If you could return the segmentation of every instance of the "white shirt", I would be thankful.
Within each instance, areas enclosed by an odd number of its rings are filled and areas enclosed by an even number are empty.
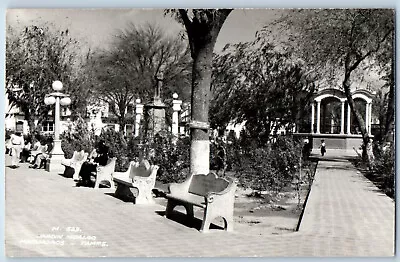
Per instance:
[[[10,141],[11,141],[12,146],[17,147],[18,147],[18,146],[22,148],[24,144],[24,141],[22,136],[18,136],[14,134],[12,134],[11,137]]]

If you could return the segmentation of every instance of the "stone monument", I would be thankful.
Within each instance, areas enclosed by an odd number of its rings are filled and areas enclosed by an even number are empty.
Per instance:
[[[151,102],[144,105],[144,113],[145,121],[146,129],[145,127],[147,137],[150,138],[154,137],[154,135],[158,133],[165,128],[165,111],[166,105],[162,102],[161,97],[161,91],[163,79],[163,73],[161,72],[156,76],[157,84],[155,90],[154,96]]]

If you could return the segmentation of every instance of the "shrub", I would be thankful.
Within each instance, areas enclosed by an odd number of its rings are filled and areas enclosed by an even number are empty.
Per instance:
[[[388,143],[384,146],[380,147],[380,150],[375,153],[375,160],[372,171],[373,175],[380,178],[381,182],[381,187],[385,193],[392,197],[396,196],[395,195],[395,174],[394,170],[395,162],[395,152],[393,143]]]
[[[127,142],[125,138],[124,137],[122,132],[118,132],[112,129],[106,129],[101,131],[101,133],[99,137],[99,140],[104,140],[105,144],[109,147],[109,157],[116,157],[117,159],[115,169],[115,171],[120,172],[126,171],[128,169],[130,160],[129,161],[128,155]]]
[[[65,158],[71,158],[74,151],[79,151],[83,150],[86,152],[90,152],[93,150],[95,143],[95,139],[94,132],[88,130],[88,125],[82,117],[78,117],[71,125],[69,125],[68,129],[59,136],[62,141],[62,149],[65,154]]]
[[[240,148],[236,155],[240,157],[240,161],[237,156],[236,158],[238,165],[234,166],[233,169],[237,175],[240,184],[245,187],[249,187],[256,191],[273,190],[276,192],[280,191],[281,189],[292,182],[299,167],[300,155],[300,146],[291,137],[281,136],[277,138],[275,143],[266,145],[262,147],[258,147],[246,146],[246,148]]]
[[[152,140],[144,144],[144,155],[151,163],[160,166],[157,175],[157,180],[164,183],[178,182],[182,182],[186,178],[189,171],[190,162],[189,158],[190,150],[190,142],[189,138],[185,138],[179,139],[174,143],[175,139],[172,135],[166,134],[162,135],[156,135],[153,140]]]

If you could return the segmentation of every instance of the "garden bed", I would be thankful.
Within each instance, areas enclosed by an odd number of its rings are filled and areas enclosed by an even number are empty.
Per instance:
[[[298,193],[295,184],[289,185],[278,193],[265,191],[266,192],[256,193],[251,189],[246,189],[242,187],[237,188],[236,193],[234,209],[235,231],[243,234],[258,235],[284,234],[286,233],[295,232],[298,227],[305,204],[310,188],[310,183],[301,183],[300,190],[300,202],[298,199]],[[195,209],[195,217],[202,219],[203,213],[202,209]],[[317,163],[313,161],[311,169],[312,170],[311,179],[311,183],[314,176],[315,170]],[[156,199],[157,203],[166,206],[166,200],[160,197]],[[167,189],[166,185],[157,183],[156,186],[163,191]],[[215,220],[214,223],[219,226],[223,226],[223,220]],[[185,213],[184,207],[177,207],[176,210],[180,212]]]

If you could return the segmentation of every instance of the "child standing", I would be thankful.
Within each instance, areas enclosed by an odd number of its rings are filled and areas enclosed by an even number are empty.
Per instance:
[[[321,140],[321,145],[320,146],[321,150],[321,154],[323,157],[326,152],[326,145],[324,140]]]

